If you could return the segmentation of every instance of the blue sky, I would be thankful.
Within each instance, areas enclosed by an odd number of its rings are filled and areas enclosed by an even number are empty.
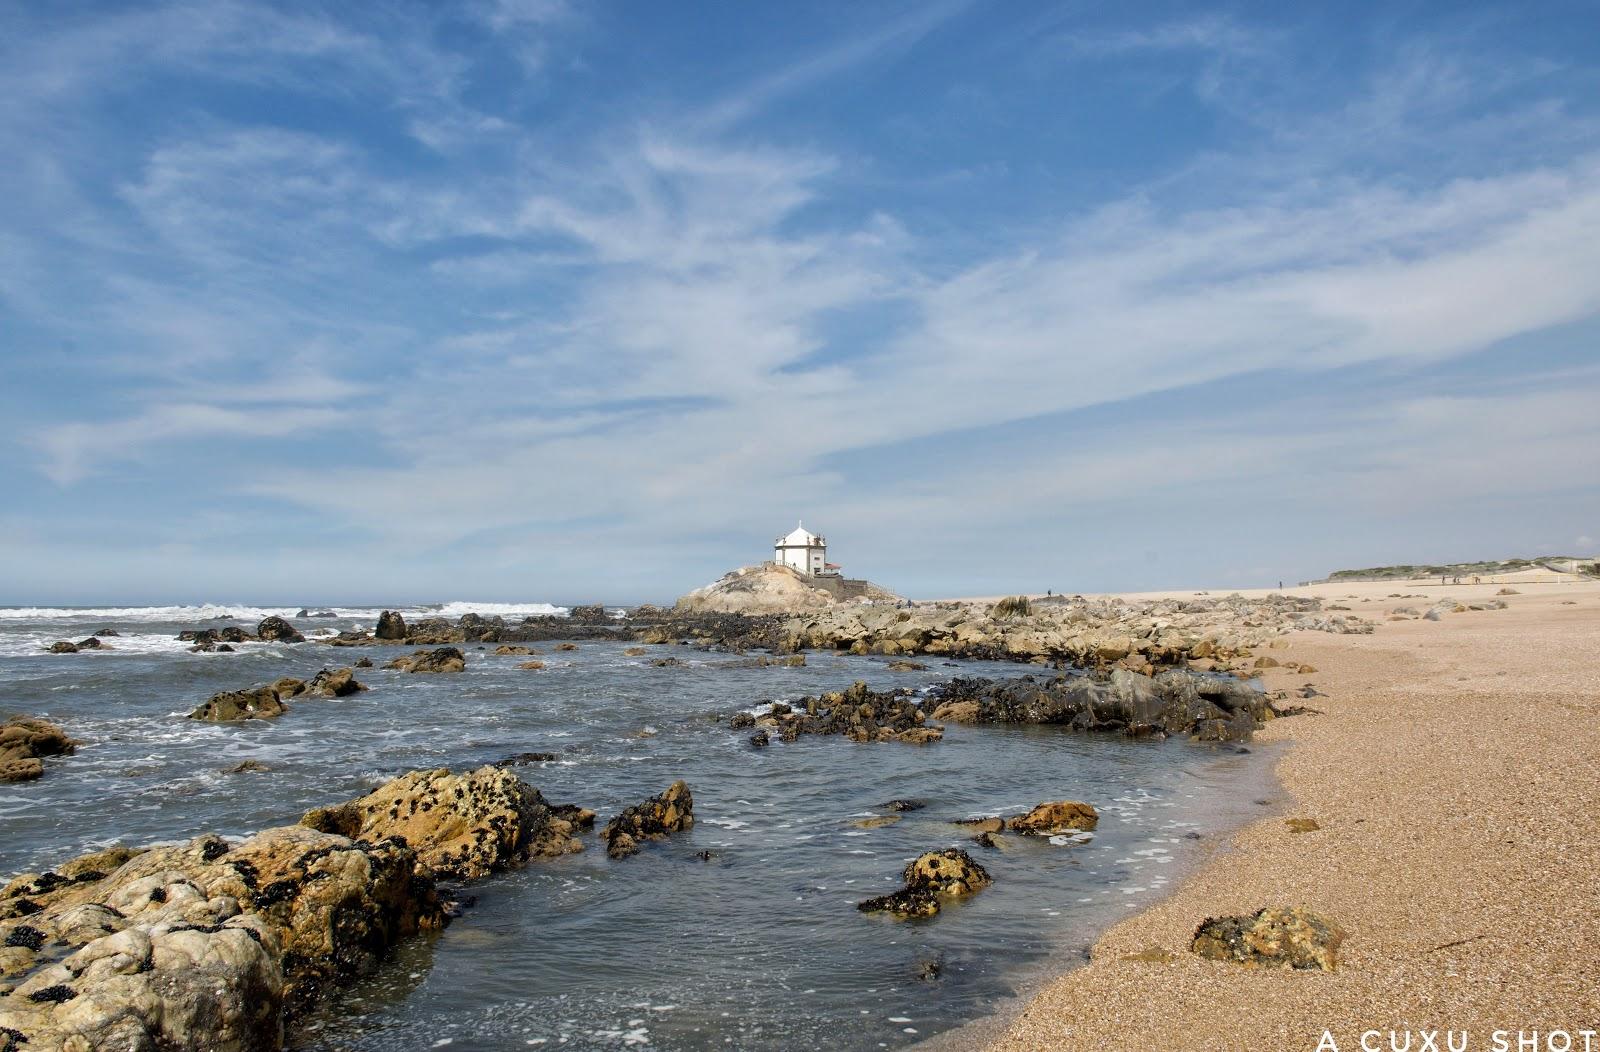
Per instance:
[[[1360,564],[1600,550],[1600,13],[1593,4],[592,4],[515,0],[452,4],[0,4],[0,493],[0,602],[668,599],[767,549],[798,517],[829,535],[835,561],[911,595],[1263,584]]]

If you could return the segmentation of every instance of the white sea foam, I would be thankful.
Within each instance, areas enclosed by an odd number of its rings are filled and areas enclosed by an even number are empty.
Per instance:
[[[258,606],[243,604],[207,603],[189,605],[122,607],[0,607],[0,622],[191,622],[213,620],[258,621],[269,616],[296,618],[302,608],[316,612],[330,612],[343,619],[374,619],[387,607],[379,606],[346,607],[332,606]],[[386,608],[397,610],[407,617],[439,616],[453,618],[470,612],[486,616],[562,616],[568,613],[567,608],[543,602],[509,603],[452,601],[444,604],[396,605]]]
[[[481,603],[457,601],[446,603],[434,610],[424,608],[421,612],[431,612],[437,616],[456,617],[469,613],[475,613],[485,616],[564,616],[569,612],[567,608],[541,602],[529,603]]]

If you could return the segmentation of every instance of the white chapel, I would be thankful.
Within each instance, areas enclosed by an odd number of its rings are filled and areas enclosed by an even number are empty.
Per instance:
[[[773,560],[780,565],[787,566],[807,576],[820,576],[837,569],[826,562],[826,539],[805,529],[802,522],[791,532],[775,539]]]

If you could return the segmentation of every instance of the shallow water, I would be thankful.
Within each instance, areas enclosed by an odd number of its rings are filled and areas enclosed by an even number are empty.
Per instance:
[[[253,622],[165,620],[191,610],[114,617],[0,616],[0,706],[53,719],[87,744],[34,783],[0,788],[0,875],[32,869],[108,843],[184,839],[208,830],[234,836],[296,820],[305,809],[355,796],[406,769],[471,766],[523,751],[556,752],[559,759],[515,769],[553,801],[582,803],[606,817],[683,777],[694,790],[696,828],[613,863],[594,839],[585,853],[500,875],[471,887],[477,903],[440,935],[408,942],[378,974],[329,1000],[295,1039],[303,1049],[714,1048],[899,1048],[983,1015],[1047,963],[1084,950],[1108,924],[1164,892],[1197,845],[1248,818],[1268,781],[1266,757],[1217,747],[1084,736],[1052,728],[948,728],[944,742],[924,747],[810,738],[757,750],[712,716],[850,684],[925,686],[955,674],[1024,675],[1019,666],[932,663],[929,672],[890,673],[881,659],[811,654],[806,668],[726,668],[731,657],[662,646],[630,659],[619,644],[586,642],[569,654],[538,644],[545,671],[517,670],[521,658],[468,649],[468,671],[440,677],[358,669],[371,691],[343,699],[297,701],[282,719],[231,726],[193,723],[182,716],[211,693],[370,657],[378,666],[403,649],[245,644],[237,654],[191,654],[170,639],[180,628]],[[995,878],[994,886],[929,921],[901,922],[857,912],[855,902],[895,888],[902,865],[921,851],[964,844]],[[1004,838],[1005,850],[978,849],[951,819],[1026,810],[1044,799],[1092,801],[1103,818],[1087,842]],[[115,652],[47,656],[38,644],[116,626]],[[891,826],[862,831],[852,824],[897,797],[926,803]],[[339,620],[298,622],[304,631],[371,623],[370,612],[342,610]],[[269,773],[223,774],[245,758],[269,764]],[[671,653],[690,667],[654,668],[649,659]]]

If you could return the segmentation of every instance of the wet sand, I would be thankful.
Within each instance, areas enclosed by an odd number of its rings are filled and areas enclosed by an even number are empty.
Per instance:
[[[1315,674],[1265,673],[1268,689],[1310,683],[1328,695],[1305,701],[1322,713],[1273,721],[1259,738],[1289,744],[1278,766],[1283,794],[1160,904],[1115,926],[1096,943],[1090,963],[1047,983],[986,1042],[991,1049],[1316,1050],[1327,1029],[1340,1049],[1359,1049],[1363,1030],[1383,1031],[1375,1047],[1388,1048],[1388,1031],[1467,1031],[1469,1049],[1493,1049],[1497,1030],[1512,1050],[1535,1030],[1544,1051],[1552,1030],[1566,1030],[1575,1049],[1585,1048],[1581,1031],[1600,1028],[1600,583],[1519,586],[1505,610],[1445,614],[1441,621],[1382,621],[1393,606],[1423,608],[1445,596],[1471,601],[1494,596],[1503,585],[1425,587],[1387,582],[1288,590],[1325,597],[1381,622],[1373,636],[1292,633],[1288,649],[1262,652],[1317,668]],[[1195,927],[1208,916],[1250,912],[1274,904],[1304,904],[1336,920],[1348,933],[1337,973],[1254,971],[1198,958],[1186,949]],[[1320,830],[1291,834],[1287,818],[1314,818]],[[1171,954],[1170,961],[1130,960],[1151,950]],[[1394,592],[1426,595],[1427,599],[1391,599]]]

